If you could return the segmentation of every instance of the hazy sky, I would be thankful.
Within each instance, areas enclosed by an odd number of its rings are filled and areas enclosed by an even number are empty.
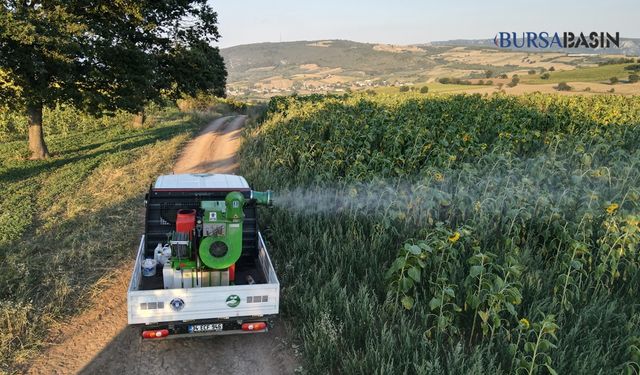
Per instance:
[[[413,0],[351,0],[317,0],[313,1],[275,0],[208,0],[219,14],[219,26],[222,37],[219,44],[222,48],[246,43],[328,39],[345,39],[363,42],[377,42],[395,44],[406,44],[453,39],[470,39],[491,38],[499,31],[599,31],[620,32],[622,37],[640,37],[640,0],[581,1],[541,0],[536,1],[498,0],[423,1]]]

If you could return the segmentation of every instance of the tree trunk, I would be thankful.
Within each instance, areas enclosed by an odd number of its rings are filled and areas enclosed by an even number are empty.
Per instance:
[[[144,110],[140,110],[134,117],[133,122],[133,126],[136,128],[142,127],[143,126],[146,119],[146,116]]]
[[[44,140],[42,122],[42,112],[43,110],[41,102],[40,104],[29,105],[27,109],[28,125],[28,140],[29,150],[31,153],[30,159],[35,160],[45,159],[49,157],[49,152]]]

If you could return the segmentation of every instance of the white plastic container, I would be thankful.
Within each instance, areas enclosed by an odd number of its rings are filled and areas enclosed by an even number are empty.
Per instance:
[[[164,246],[160,243],[158,243],[158,244],[154,251],[154,259],[156,260],[157,264],[163,266],[170,260],[171,256],[171,249],[169,245],[164,245]]]
[[[157,263],[155,259],[146,258],[142,263],[142,273],[144,277],[148,277],[155,276],[156,272],[156,267]]]

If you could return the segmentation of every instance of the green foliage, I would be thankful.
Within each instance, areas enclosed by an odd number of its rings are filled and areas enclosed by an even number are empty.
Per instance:
[[[618,78],[614,76],[614,77],[609,78],[609,80],[611,84],[615,84],[619,82],[619,79]]]
[[[408,92],[410,90],[409,86],[401,86],[399,90],[401,92]]]
[[[630,83],[634,83],[640,81],[640,76],[636,74],[630,74],[628,77],[628,82]]]
[[[271,99],[265,122],[249,129],[241,154],[241,173],[257,187],[279,189],[283,205],[262,214],[283,286],[282,309],[303,327],[305,366],[312,373],[375,373],[381,369],[391,373],[615,373],[636,371],[640,313],[634,299],[640,282],[640,169],[640,99],[615,95],[569,96],[535,94],[517,96],[492,95],[425,96],[409,93],[401,96],[367,95],[284,97]],[[300,197],[297,188],[309,192]]]
[[[429,92],[429,90],[428,86],[424,86],[420,88],[420,93],[425,94]]]
[[[631,64],[624,67],[625,70],[628,70],[636,72],[640,72],[640,64]]]
[[[550,78],[550,74],[547,72],[544,73],[540,75],[540,79],[541,79],[545,80]]]
[[[50,136],[55,134],[66,135],[79,132],[85,132],[117,126],[131,121],[131,115],[120,111],[107,116],[96,118],[94,116],[88,115],[70,106],[58,105],[52,109],[44,108],[44,128],[46,136]],[[0,141],[7,141],[21,139],[26,139],[28,130],[27,125],[27,118],[14,111],[5,110],[0,112]],[[153,117],[154,112],[151,108],[149,115]]]
[[[85,2],[80,6],[74,2],[55,0],[52,1],[4,2],[0,7],[0,107],[26,115],[29,119],[29,143],[33,158],[45,158],[49,156],[42,135],[42,107],[55,108],[59,105],[70,105],[94,116],[119,110],[140,113],[149,102],[161,103],[167,98],[177,98],[184,94],[193,95],[201,91],[211,92],[220,96],[225,96],[226,70],[218,48],[209,44],[218,40],[217,15],[205,0],[192,0],[171,2],[153,1],[121,2],[97,0]]]
[[[507,84],[508,87],[515,87],[520,82],[520,78],[515,75],[511,78],[513,79],[508,83]]]
[[[230,113],[228,112],[244,113],[247,109],[247,103],[231,98],[221,98],[214,95],[201,92],[194,96],[185,96],[177,101],[178,108],[182,111],[188,112],[191,111],[212,111],[220,113]]]
[[[561,91],[571,91],[573,88],[565,82],[561,82],[556,86],[554,87],[556,90]]]

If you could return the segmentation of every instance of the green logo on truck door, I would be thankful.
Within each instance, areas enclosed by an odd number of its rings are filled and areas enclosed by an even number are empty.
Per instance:
[[[237,295],[231,295],[227,297],[226,302],[227,306],[233,308],[237,307],[240,303],[240,297]]]

